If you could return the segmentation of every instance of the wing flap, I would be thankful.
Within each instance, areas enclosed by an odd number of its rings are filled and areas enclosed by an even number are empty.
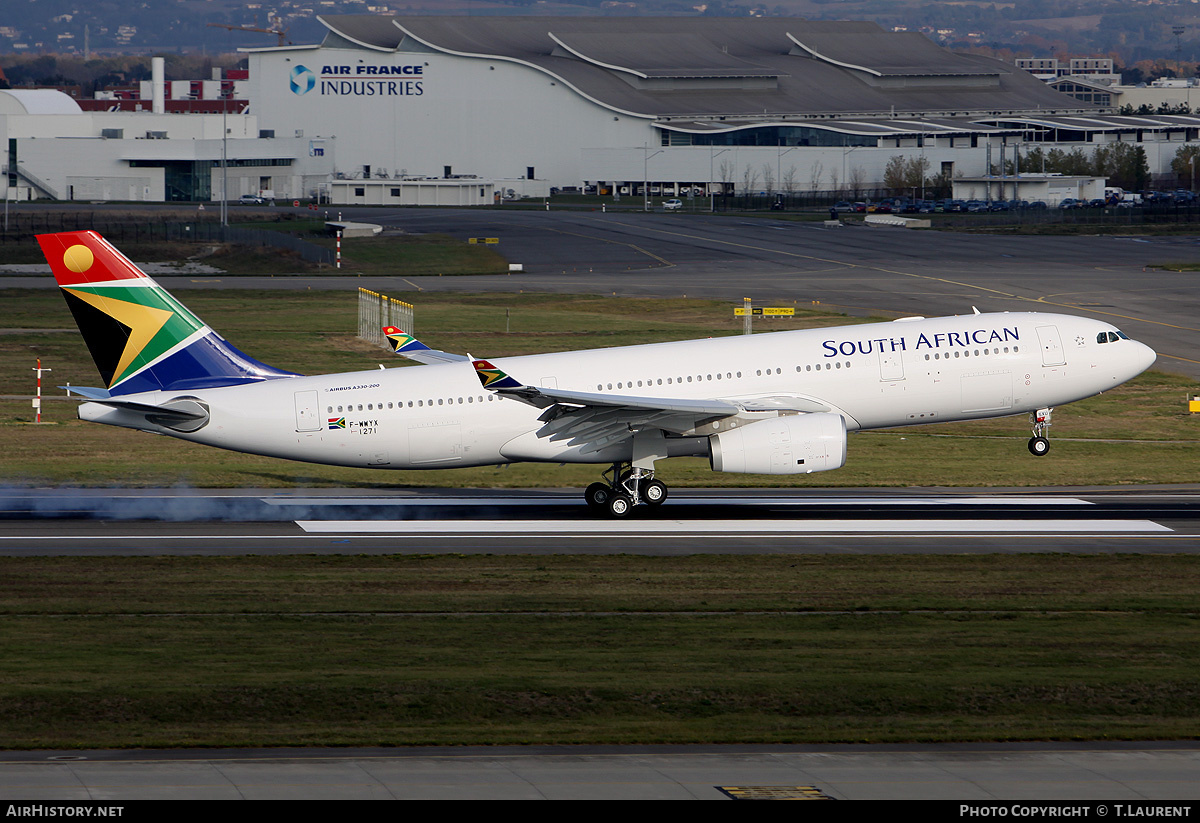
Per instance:
[[[817,400],[795,396],[773,396],[769,397],[762,397],[739,401],[739,405],[746,411],[753,412],[782,411],[790,411],[802,413],[819,413],[832,411],[831,407]]]

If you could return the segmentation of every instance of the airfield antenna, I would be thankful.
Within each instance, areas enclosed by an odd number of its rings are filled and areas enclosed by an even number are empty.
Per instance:
[[[37,394],[32,404],[36,411],[36,423],[40,424],[42,422],[41,415],[42,385],[42,373],[52,371],[52,369],[41,367],[41,358],[37,358],[37,366],[34,370],[37,375]]]

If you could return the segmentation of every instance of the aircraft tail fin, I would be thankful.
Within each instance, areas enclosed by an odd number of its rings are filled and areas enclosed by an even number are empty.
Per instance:
[[[182,390],[233,385],[296,375],[258,362],[234,348],[93,230],[40,235],[37,239],[110,394],[115,395],[163,389]]]

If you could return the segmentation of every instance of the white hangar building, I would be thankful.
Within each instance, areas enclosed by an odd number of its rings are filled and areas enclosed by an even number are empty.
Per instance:
[[[667,193],[694,187],[739,189],[751,181],[761,190],[771,177],[775,189],[826,190],[879,182],[890,156],[920,154],[929,161],[930,173],[984,174],[989,142],[996,153],[1044,130],[1054,118],[1092,118],[1079,139],[1099,142],[1098,116],[1107,110],[1055,91],[1028,73],[996,60],[946,51],[917,33],[892,33],[866,22],[815,22],[786,18],[395,17],[352,15],[319,17],[329,31],[320,45],[250,49],[250,110],[279,136],[337,138],[336,175],[347,179],[478,176],[505,187],[522,178],[549,186],[612,184],[632,194],[647,180]],[[1021,121],[1036,115],[1036,128]]]
[[[181,114],[155,110],[143,112],[85,112],[72,98],[56,90],[0,90],[0,144],[4,149],[0,187],[0,198],[15,201],[46,199],[69,201],[205,201],[222,199],[222,187],[228,188],[228,199],[262,192],[284,199],[305,199],[328,182],[333,164],[332,145],[290,137],[276,140],[258,128],[257,117],[241,114]]]

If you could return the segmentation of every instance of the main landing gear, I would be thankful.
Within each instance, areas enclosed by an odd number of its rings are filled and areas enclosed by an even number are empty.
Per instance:
[[[1044,408],[1030,414],[1030,418],[1032,425],[1032,432],[1034,436],[1028,441],[1028,448],[1031,454],[1038,456],[1043,456],[1047,454],[1050,448],[1050,444],[1046,435],[1051,422],[1052,408]]]
[[[638,505],[659,506],[666,500],[668,493],[666,485],[655,478],[653,471],[618,462],[613,464],[603,475],[605,482],[596,482],[588,486],[584,493],[585,499],[592,510],[618,518],[626,516]]]

